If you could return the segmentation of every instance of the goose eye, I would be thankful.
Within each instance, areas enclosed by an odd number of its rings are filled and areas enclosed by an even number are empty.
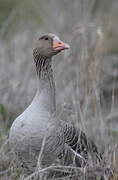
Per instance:
[[[49,38],[47,37],[45,37],[45,40],[49,40]]]

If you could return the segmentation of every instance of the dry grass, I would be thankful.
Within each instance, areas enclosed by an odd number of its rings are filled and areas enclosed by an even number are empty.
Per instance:
[[[104,177],[105,180],[117,180],[118,176],[118,161],[117,157],[118,151],[116,146],[113,147],[109,152],[106,150],[105,149],[104,157],[104,161],[103,161],[100,163],[93,164],[92,165],[91,160],[86,167],[82,168],[75,167],[73,166],[69,166],[53,165],[42,169],[38,168],[34,173],[26,177],[23,176],[22,170],[19,163],[16,159],[13,159],[13,154],[11,155],[12,152],[9,151],[7,143],[7,139],[5,143],[1,148],[0,155],[0,161],[1,159],[0,166],[1,169],[0,174],[0,179],[3,180],[8,180],[6,179],[13,180],[37,180],[38,177],[40,180],[51,179],[64,179],[69,180],[71,179],[76,180],[74,179],[78,180],[82,179],[82,180],[86,179],[89,180],[98,180],[102,177]],[[53,177],[49,177],[49,173],[53,173],[52,172],[54,173]]]

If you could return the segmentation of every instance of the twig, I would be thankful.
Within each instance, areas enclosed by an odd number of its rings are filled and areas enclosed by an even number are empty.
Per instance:
[[[72,173],[72,177],[74,172],[73,173],[69,170],[71,169],[72,170],[76,170],[75,176],[76,175],[78,175],[83,177],[88,176],[92,177],[90,176],[94,175],[98,176],[102,176],[106,173],[105,172],[106,169],[102,167],[97,166],[91,167],[80,168],[76,167],[66,166],[49,166],[49,167],[41,169],[42,170],[36,171],[29,176],[24,179],[25,180],[31,180],[29,179],[41,173],[45,173],[43,172],[51,170],[56,171],[58,171],[65,172],[69,174],[70,174],[70,172]]]

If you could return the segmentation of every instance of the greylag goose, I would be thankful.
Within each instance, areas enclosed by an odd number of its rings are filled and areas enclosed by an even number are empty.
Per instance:
[[[48,166],[56,162],[66,165],[73,164],[73,163],[77,166],[83,166],[86,162],[88,156],[88,152],[93,152],[97,153],[97,149],[95,145],[90,141],[82,131],[71,124],[65,122],[59,119],[56,115],[56,104],[55,89],[55,85],[53,77],[53,73],[51,63],[52,65],[52,57],[65,49],[69,49],[69,45],[61,41],[56,35],[52,34],[48,34],[42,36],[39,38],[33,51],[33,58],[36,66],[36,70],[38,78],[38,86],[36,94],[32,102],[26,110],[18,117],[16,119],[13,123],[10,130],[9,139],[10,145],[13,149],[19,160],[22,162],[25,173],[28,174],[34,172],[37,166],[37,160],[40,153],[41,153],[40,163],[42,167]]]

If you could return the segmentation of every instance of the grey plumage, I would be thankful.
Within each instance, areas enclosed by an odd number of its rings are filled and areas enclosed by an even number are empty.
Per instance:
[[[36,66],[36,69],[38,77],[38,85],[37,92],[32,102],[29,106],[13,123],[10,132],[9,139],[10,145],[13,149],[20,161],[22,162],[25,173],[28,174],[32,173],[36,169],[38,157],[41,149],[43,140],[45,141],[40,161],[42,166],[49,166],[57,161],[62,164],[66,165],[73,164],[73,163],[78,166],[85,166],[88,156],[88,152],[97,153],[97,148],[92,142],[88,140],[86,136],[83,132],[72,125],[64,122],[58,119],[56,115],[56,107],[55,88],[55,84],[53,78],[53,73],[51,65],[52,61],[52,56],[57,54],[62,50],[69,48],[68,44],[64,44],[56,35],[49,34],[42,37],[38,40],[37,45],[33,52],[34,61]],[[56,44],[53,46],[54,42]]]

